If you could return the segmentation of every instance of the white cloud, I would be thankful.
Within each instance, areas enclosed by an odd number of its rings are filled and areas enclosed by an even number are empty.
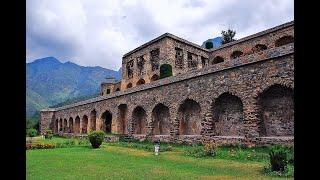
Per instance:
[[[100,66],[117,70],[120,68],[123,54],[148,41],[166,32],[169,32],[193,42],[201,45],[203,41],[220,35],[221,31],[227,28],[235,29],[237,32],[236,38],[240,38],[272,27],[293,20],[293,0],[270,0],[266,1],[250,0],[243,1],[229,0],[220,1],[216,0],[180,0],[176,1],[164,0],[159,1],[141,0],[127,0],[123,1],[113,0],[57,0],[53,1],[33,0],[27,0],[27,62],[40,58],[48,56],[53,56],[63,61],[72,61],[81,65],[90,66]]]

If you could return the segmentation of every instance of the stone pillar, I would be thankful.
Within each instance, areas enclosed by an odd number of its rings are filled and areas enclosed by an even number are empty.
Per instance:
[[[244,130],[245,138],[247,143],[255,143],[257,137],[259,137],[259,121],[260,123],[259,114],[259,110],[258,106],[257,99],[253,98],[247,98],[243,103],[244,122]]]
[[[45,130],[50,129],[50,124],[53,120],[54,122],[54,115],[55,111],[48,109],[46,110],[42,110],[40,113],[39,128],[40,134],[44,134],[45,132]]]
[[[133,120],[134,122],[132,115],[133,109],[132,109],[128,107],[128,111],[127,118],[128,119],[127,124],[128,122],[127,127],[127,131],[129,136],[132,136],[133,132],[133,122],[134,124]]]
[[[170,138],[172,142],[173,142],[177,141],[179,133],[179,120],[177,116],[178,112],[178,108],[177,106],[179,105],[174,105],[174,104],[169,107],[170,119],[171,125],[170,134],[171,138]]]
[[[146,127],[146,139],[151,140],[153,135],[153,131],[152,133],[154,126],[152,120],[151,110],[147,110],[146,113],[146,122],[147,120]]]

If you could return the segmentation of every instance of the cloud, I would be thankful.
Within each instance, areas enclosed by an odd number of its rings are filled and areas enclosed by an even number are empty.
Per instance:
[[[236,38],[240,38],[278,25],[293,20],[293,0],[270,0],[266,1],[248,0],[244,1],[228,0],[223,1],[207,0],[179,0],[175,1],[165,0],[158,1],[138,0],[125,0],[121,1],[115,0],[57,0],[53,1],[33,0],[27,0],[27,63],[35,59],[50,56],[56,57],[62,61],[72,61],[81,65],[88,66],[101,66],[107,68],[118,70],[121,65],[122,56],[126,53],[140,45],[166,32],[169,32],[188,40],[201,45],[203,41],[220,35],[221,31],[230,28],[237,30]]]

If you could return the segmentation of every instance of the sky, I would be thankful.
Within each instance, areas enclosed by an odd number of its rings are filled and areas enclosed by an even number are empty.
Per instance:
[[[221,36],[221,31],[230,28],[236,31],[236,40],[290,21],[294,20],[294,6],[293,0],[241,0],[160,0],[53,0],[27,0],[27,11],[26,16],[27,20],[26,39],[26,62],[31,62],[37,59],[52,56],[63,62],[70,61],[83,66],[99,66],[110,69],[117,70],[121,67],[122,56],[133,49],[167,32],[168,32],[199,45],[207,39]]]

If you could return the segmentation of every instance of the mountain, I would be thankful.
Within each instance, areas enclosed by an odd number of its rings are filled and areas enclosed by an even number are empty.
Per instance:
[[[208,42],[212,42],[213,43],[213,47],[215,48],[219,48],[217,47],[221,46],[222,37],[217,37],[215,38],[206,40],[206,42],[205,40],[201,46],[204,48],[205,48],[205,44]]]
[[[26,68],[26,108],[27,116],[32,116],[39,110],[71,99],[98,94],[100,90],[100,84],[104,81],[106,77],[114,77],[118,80],[121,79],[121,69],[118,71],[107,69],[98,66],[92,67],[86,67],[78,65],[69,61],[64,63],[53,57],[45,57],[47,58],[38,59],[30,63],[27,63]]]

